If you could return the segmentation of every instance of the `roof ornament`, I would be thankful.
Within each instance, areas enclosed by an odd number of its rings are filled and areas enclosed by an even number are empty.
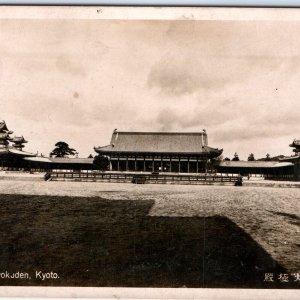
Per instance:
[[[116,133],[117,131],[117,127],[116,130],[115,128],[113,132]]]
[[[203,133],[206,134],[206,129],[203,129]]]

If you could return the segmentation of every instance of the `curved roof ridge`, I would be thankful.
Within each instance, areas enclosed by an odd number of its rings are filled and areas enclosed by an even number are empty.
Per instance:
[[[167,131],[115,131],[112,133],[117,134],[132,134],[130,135],[139,134],[143,134],[147,135],[151,134],[156,135],[201,135],[206,134],[208,133],[201,131],[189,132],[185,132]]]

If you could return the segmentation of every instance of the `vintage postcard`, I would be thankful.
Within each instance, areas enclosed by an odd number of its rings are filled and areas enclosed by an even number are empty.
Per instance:
[[[218,289],[250,289],[247,293],[260,289],[300,291],[300,91],[300,9],[230,8],[52,7],[2,7],[0,11],[0,273],[1,295],[9,295],[10,290],[20,291],[20,287],[66,287],[72,296],[72,288],[140,288],[145,294],[145,288],[179,288],[186,297],[190,297],[189,291],[202,291],[208,287],[217,298]]]

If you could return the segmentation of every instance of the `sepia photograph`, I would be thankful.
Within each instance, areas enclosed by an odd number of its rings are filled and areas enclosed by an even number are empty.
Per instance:
[[[4,7],[0,8],[0,286],[181,288],[300,289],[300,89],[300,9],[236,8],[42,7]]]

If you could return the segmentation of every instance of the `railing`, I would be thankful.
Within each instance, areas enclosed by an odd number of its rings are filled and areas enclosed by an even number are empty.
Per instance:
[[[295,179],[295,175],[293,174],[283,174],[277,175],[278,174],[274,175],[266,175],[265,174],[264,179],[268,180],[285,181],[294,181]]]
[[[137,174],[129,173],[91,172],[68,172],[55,171],[46,173],[45,180],[58,181],[90,181],[117,182],[140,183],[160,183],[189,184],[208,184],[216,182],[221,183],[230,183],[234,184],[238,180],[238,176],[233,176],[214,174],[192,174],[194,175],[186,174]]]

